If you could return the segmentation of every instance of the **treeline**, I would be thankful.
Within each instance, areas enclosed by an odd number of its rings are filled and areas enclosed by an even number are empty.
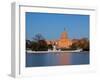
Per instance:
[[[89,51],[90,46],[90,42],[89,42],[88,38],[83,38],[81,39],[73,39],[72,42],[73,42],[71,46],[70,47],[70,48],[75,49],[83,49],[83,51]]]
[[[27,49],[34,51],[47,51],[49,49],[53,50],[51,49],[53,49],[52,45],[48,45],[45,39],[41,34],[37,34],[37,36],[36,34],[32,41],[28,40],[26,40],[26,49],[29,50]]]
[[[52,44],[48,45],[45,39],[41,34],[38,34],[34,36],[32,40],[33,41],[27,40],[26,41],[26,48],[27,50],[38,51],[47,51],[48,49],[53,50],[53,45]],[[87,38],[84,38],[80,39],[73,39],[72,41],[72,45],[68,48],[61,48],[61,50],[71,50],[82,49],[84,51],[89,51],[89,46],[90,48],[89,44],[89,40]]]

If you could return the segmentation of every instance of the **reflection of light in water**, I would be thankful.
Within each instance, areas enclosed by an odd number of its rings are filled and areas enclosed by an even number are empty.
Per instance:
[[[57,53],[58,56],[61,54]]]
[[[70,53],[60,53],[59,56],[59,63],[62,65],[70,64],[69,61],[70,63],[69,59],[70,61],[70,55],[69,57]]]

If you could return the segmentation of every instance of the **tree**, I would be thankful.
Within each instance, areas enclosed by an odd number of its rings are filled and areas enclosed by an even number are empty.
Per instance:
[[[48,46],[45,40],[39,40],[39,42],[38,40],[39,46],[38,50],[41,51],[47,51],[48,50]]]
[[[48,46],[44,38],[41,34],[36,34],[34,38],[33,39],[32,46],[32,50],[39,51],[47,51],[48,50]]]
[[[74,41],[73,42],[71,46],[70,47],[70,48],[75,49],[81,48],[82,49],[85,51],[89,51],[89,40],[87,38],[84,38],[80,39],[78,41],[78,39]]]
[[[89,51],[89,40],[87,38],[83,38],[82,40],[81,38],[81,47],[84,49],[82,50]]]
[[[79,48],[79,44],[77,42],[73,43],[70,47],[70,48],[75,50]]]
[[[40,40],[45,40],[45,38],[39,33],[34,36],[36,37],[33,37],[33,40],[37,42]]]
[[[39,47],[37,42],[33,41],[32,40],[31,46],[31,50],[36,51],[38,51],[38,47]]]
[[[26,49],[30,49],[31,47],[31,41],[30,40],[26,40]]]
[[[54,50],[53,49],[53,48],[52,44],[50,44],[48,45],[48,49]]]

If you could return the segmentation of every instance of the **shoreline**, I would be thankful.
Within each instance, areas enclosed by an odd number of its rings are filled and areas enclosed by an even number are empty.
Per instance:
[[[85,52],[80,50],[75,50],[63,51],[28,51],[28,50],[25,52],[30,53],[35,53],[33,54],[38,53],[36,54],[41,53],[61,53],[74,52]]]

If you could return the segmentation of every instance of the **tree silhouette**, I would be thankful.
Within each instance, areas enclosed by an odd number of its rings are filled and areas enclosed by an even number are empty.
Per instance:
[[[87,38],[84,38],[80,39],[74,39],[72,45],[71,44],[70,48],[75,49],[81,48],[82,49],[85,51],[89,51],[89,40]]]
[[[44,37],[39,33],[35,35],[32,42],[32,47],[31,45],[32,50],[39,51],[47,51],[48,49],[48,47],[47,42],[46,42]]]
[[[26,49],[31,49],[31,41],[30,40],[26,40]]]
[[[39,33],[34,36],[36,37],[33,37],[33,40],[37,42],[40,40],[45,40],[45,38]]]

